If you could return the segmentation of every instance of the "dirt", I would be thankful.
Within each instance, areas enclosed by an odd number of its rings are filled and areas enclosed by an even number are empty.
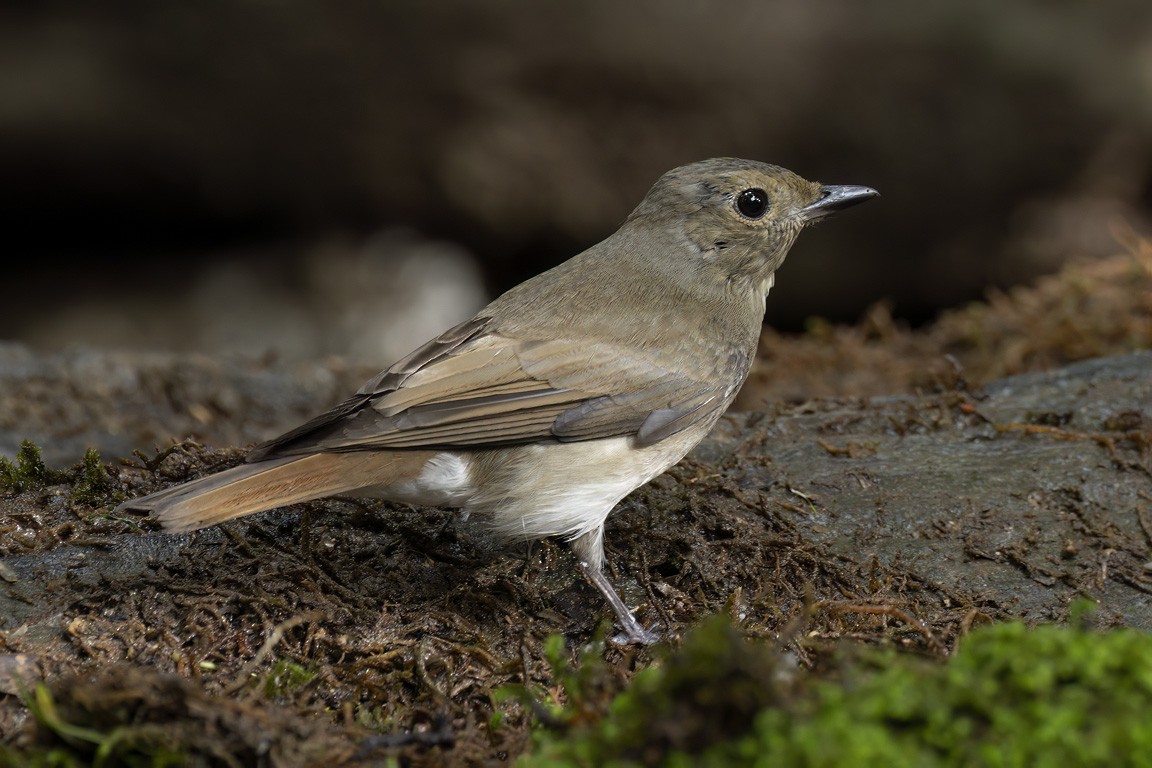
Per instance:
[[[79,459],[78,445],[102,445],[110,476],[102,497],[77,493],[76,477],[0,498],[0,743],[23,751],[52,746],[90,755],[95,746],[33,717],[20,694],[23,681],[45,680],[59,721],[146,744],[174,744],[202,765],[373,765],[391,756],[404,765],[480,765],[503,761],[527,749],[533,713],[498,693],[507,684],[524,684],[547,701],[564,698],[545,654],[545,639],[560,632],[572,650],[609,632],[610,613],[559,542],[498,550],[445,511],[336,499],[289,507],[185,536],[165,535],[147,518],[110,516],[115,501],[240,462],[244,446],[328,405],[357,371],[330,365],[285,372],[266,362],[238,363],[80,351],[42,356],[10,346],[3,367],[6,440],[22,422],[56,467]],[[953,356],[919,390],[880,397],[826,397],[731,414],[685,462],[630,496],[608,521],[607,547],[614,580],[646,625],[657,625],[672,644],[705,616],[726,610],[750,636],[780,637],[803,667],[813,667],[824,649],[843,641],[892,645],[926,655],[943,656],[974,623],[1019,617],[1032,621],[1065,621],[1075,598],[1097,602],[1096,622],[1152,629],[1152,352],[1134,351],[987,382],[973,382]],[[605,654],[619,686],[657,657],[655,649],[608,645]],[[157,451],[166,424],[170,435],[195,434],[200,440]],[[1139,310],[1115,322],[1144,322]]]

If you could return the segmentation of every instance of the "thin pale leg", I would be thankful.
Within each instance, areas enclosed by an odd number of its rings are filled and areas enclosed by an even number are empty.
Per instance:
[[[599,528],[572,541],[571,545],[583,573],[589,582],[598,589],[615,612],[624,632],[613,638],[614,642],[621,644],[635,643],[641,645],[650,645],[660,640],[660,634],[656,630],[645,630],[625,604],[604,572],[603,529]]]

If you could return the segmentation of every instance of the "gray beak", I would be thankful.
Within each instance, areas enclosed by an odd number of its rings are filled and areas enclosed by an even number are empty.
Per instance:
[[[831,214],[860,203],[880,194],[870,187],[854,185],[824,185],[821,190],[821,197],[815,202],[801,209],[798,214],[806,221],[812,221],[821,219]]]

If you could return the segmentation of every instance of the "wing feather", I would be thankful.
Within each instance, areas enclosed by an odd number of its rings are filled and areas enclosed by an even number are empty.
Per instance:
[[[714,421],[731,400],[731,392],[663,367],[658,356],[639,347],[602,342],[578,343],[568,340],[520,340],[501,335],[493,320],[478,318],[456,327],[418,349],[366,384],[353,398],[299,428],[254,450],[249,460],[322,451],[397,448],[440,448],[497,446],[544,441],[578,441],[633,434],[640,444],[651,444],[707,419]]]

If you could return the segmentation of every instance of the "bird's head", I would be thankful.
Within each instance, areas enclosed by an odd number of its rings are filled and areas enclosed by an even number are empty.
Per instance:
[[[825,185],[807,180],[779,166],[735,158],[716,158],[678,167],[662,175],[627,220],[626,226],[659,228],[686,245],[698,263],[680,267],[722,276],[729,284],[746,285],[767,292],[773,276],[802,229],[812,223],[879,194],[865,186]]]

